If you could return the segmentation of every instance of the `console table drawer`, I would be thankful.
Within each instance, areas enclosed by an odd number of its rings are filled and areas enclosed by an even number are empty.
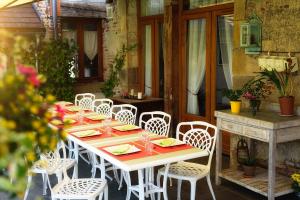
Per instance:
[[[243,129],[243,135],[244,135],[248,137],[257,139],[265,141],[268,141],[268,135],[267,130],[257,128],[253,127],[244,126]]]
[[[242,130],[242,126],[239,125],[231,122],[226,121],[222,121],[221,125],[221,129],[225,130],[230,132],[237,133],[241,134],[243,129]]]

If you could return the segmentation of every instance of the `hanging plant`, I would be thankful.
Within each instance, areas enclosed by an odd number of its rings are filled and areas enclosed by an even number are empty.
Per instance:
[[[115,87],[119,86],[120,82],[120,74],[125,64],[125,59],[128,51],[135,49],[136,45],[136,44],[126,47],[124,44],[122,47],[117,53],[113,61],[109,66],[109,74],[108,78],[104,83],[103,89],[102,87],[101,89],[102,93],[106,96],[104,97],[111,97],[116,94],[115,93],[114,91]]]

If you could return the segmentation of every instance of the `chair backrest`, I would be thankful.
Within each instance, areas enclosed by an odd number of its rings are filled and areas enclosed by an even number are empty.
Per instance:
[[[137,112],[137,108],[135,106],[128,104],[123,104],[119,105],[113,105],[111,110],[112,116],[115,119],[123,123],[128,124],[135,124]]]
[[[160,111],[154,111],[152,112],[145,112],[141,113],[139,120],[139,126],[144,129],[153,133],[164,136],[168,136],[170,128],[171,120],[171,116],[168,114],[164,112]]]
[[[111,117],[111,108],[113,105],[113,101],[109,99],[105,98],[101,99],[95,99],[92,104],[93,104],[93,111],[97,112],[98,114],[108,116],[106,117]]]
[[[95,98],[95,95],[91,93],[83,93],[79,94],[76,94],[75,99],[75,105],[81,107],[83,109],[87,109],[92,110],[93,108],[93,107],[92,103]]]
[[[206,122],[200,121],[194,121],[192,122],[182,122],[178,124],[176,132],[176,138],[181,140],[187,144],[208,152],[209,155],[207,164],[210,166],[211,164],[213,154],[215,147],[216,140],[217,134],[217,127]]]

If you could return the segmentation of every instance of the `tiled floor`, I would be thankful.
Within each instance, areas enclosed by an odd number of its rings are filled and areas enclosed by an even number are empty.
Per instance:
[[[267,199],[262,196],[243,188],[229,182],[223,181],[221,186],[217,186],[213,185],[217,200],[262,200]],[[52,198],[48,195],[46,196],[42,196],[42,180],[41,176],[34,176],[34,184],[31,190],[29,195],[28,200],[34,200],[38,197],[42,197],[42,199],[49,200]],[[124,200],[126,196],[126,185],[119,191],[117,190],[118,184],[114,181],[109,181],[109,200]],[[197,183],[197,193],[196,200],[208,200],[212,199],[207,186],[205,178]],[[90,166],[85,163],[81,161],[79,164],[79,177],[90,177]],[[181,197],[182,200],[188,200],[190,197],[190,186],[188,182],[183,182],[182,186]],[[169,200],[176,200],[177,188],[176,181],[173,181],[173,186],[168,188],[168,194]],[[297,199],[292,195],[287,195],[276,199],[279,200],[292,200]],[[0,200],[6,200],[10,199],[6,197],[0,193]],[[134,172],[132,175],[133,179],[133,183],[136,183],[136,175]],[[224,165],[228,164],[228,158],[224,157]],[[212,174],[212,181],[214,184],[214,178]],[[133,194],[131,199],[136,199]]]

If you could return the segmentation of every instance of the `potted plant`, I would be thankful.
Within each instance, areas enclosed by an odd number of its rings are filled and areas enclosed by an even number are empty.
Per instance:
[[[295,65],[295,62],[294,65],[292,59],[288,58],[286,63],[285,70],[280,72],[276,71],[275,69],[269,70],[265,69],[261,72],[259,72],[261,76],[274,84],[277,89],[279,93],[280,114],[283,116],[293,116],[294,114],[294,106],[293,85],[293,81],[294,83],[293,74],[293,69]]]
[[[292,187],[294,190],[297,197],[300,198],[300,175],[299,173],[295,173],[291,175],[291,178],[293,182],[292,183]]]
[[[245,84],[244,85],[242,89],[243,93],[243,97],[248,100],[249,100],[250,106],[252,111],[252,115],[255,116],[257,111],[259,111],[259,110],[261,103],[261,99],[265,99],[267,96],[271,94],[271,87],[268,81],[265,80],[265,78],[256,76],[257,77],[255,77],[251,79]]]
[[[231,112],[234,114],[239,114],[240,112],[241,105],[241,101],[240,98],[242,94],[242,90],[238,89],[237,90],[229,89],[225,89],[227,90],[223,90],[223,96],[227,97],[230,101],[231,108]]]
[[[244,176],[247,177],[253,177],[255,176],[256,164],[256,159],[253,157],[249,156],[246,160],[245,158],[242,163],[244,172]]]

